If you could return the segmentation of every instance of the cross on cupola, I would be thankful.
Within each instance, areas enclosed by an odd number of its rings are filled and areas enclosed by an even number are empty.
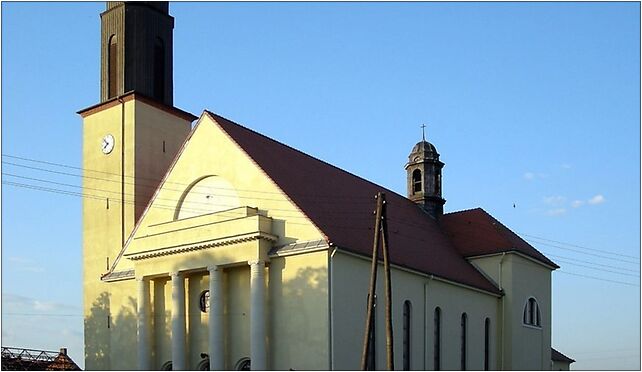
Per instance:
[[[420,206],[430,215],[438,220],[443,214],[443,206],[446,200],[442,198],[442,181],[441,176],[444,163],[439,160],[439,154],[436,149],[435,146],[425,140],[425,131],[426,125],[422,123],[422,141],[418,142],[413,148],[409,156],[409,160],[405,167],[407,174],[407,186],[408,198]]]

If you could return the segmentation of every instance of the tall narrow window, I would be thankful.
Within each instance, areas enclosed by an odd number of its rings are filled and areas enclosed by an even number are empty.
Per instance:
[[[406,300],[403,306],[403,370],[410,370],[410,363],[411,341],[411,311],[412,309],[410,301]]]
[[[436,307],[434,313],[434,370],[440,370],[440,359],[441,347],[440,343],[441,329],[440,330],[441,324],[441,309],[438,307]]]
[[[118,48],[117,36],[112,34],[109,39],[108,52],[108,98],[114,98],[117,94],[117,88],[118,56],[117,50]]]
[[[486,317],[485,322],[484,344],[484,370],[489,370],[490,348],[490,319]]]
[[[440,172],[436,174],[435,189],[435,193],[436,195],[440,195],[441,193],[441,174]]]
[[[538,304],[535,298],[531,297],[527,301],[524,307],[523,316],[523,324],[539,327],[541,327],[541,315]]]
[[[420,192],[422,191],[422,177],[421,170],[417,169],[415,169],[412,174],[413,193]]]
[[[367,350],[366,370],[376,370],[376,349],[375,345],[376,341],[376,315],[377,297],[375,293],[374,297],[372,313],[372,321],[370,325],[370,329]]]
[[[467,314],[463,313],[461,316],[461,325],[460,323],[461,331],[461,335],[460,360],[461,370],[466,370],[467,337],[466,338],[467,328]]]
[[[154,98],[163,101],[165,97],[164,98],[165,88],[165,47],[163,42],[161,38],[156,38],[154,49],[154,54],[153,75],[154,73],[153,86],[154,86],[153,91]]]

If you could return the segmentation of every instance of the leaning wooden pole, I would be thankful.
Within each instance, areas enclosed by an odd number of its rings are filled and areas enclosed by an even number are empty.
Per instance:
[[[375,297],[377,272],[378,250],[379,241],[383,203],[382,194],[380,192],[375,196],[377,203],[375,214],[374,237],[372,259],[370,283],[368,293],[366,318],[361,359],[361,370],[366,370],[367,366],[370,336],[373,326],[374,314],[373,312]]]
[[[382,239],[382,251],[384,263],[385,279],[385,310],[386,332],[386,344],[387,366],[387,370],[394,370],[393,334],[392,321],[392,300],[391,279],[389,253],[386,208],[385,194],[381,193],[382,205],[381,229]]]

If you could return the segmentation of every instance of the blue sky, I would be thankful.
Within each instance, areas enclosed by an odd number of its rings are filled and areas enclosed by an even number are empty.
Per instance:
[[[400,193],[405,194],[405,163],[411,147],[421,139],[420,124],[427,123],[427,139],[436,146],[445,164],[443,184],[446,211],[482,207],[563,266],[553,274],[553,346],[577,360],[574,369],[640,369],[640,3],[548,3],[172,3],[169,10],[176,19],[174,35],[174,105],[198,116],[205,108]],[[2,3],[2,154],[80,167],[81,161],[81,118],[74,112],[99,102],[99,13],[104,10],[104,3]],[[2,184],[2,345],[52,349],[68,347],[73,358],[82,364],[81,198]],[[43,185],[10,174],[80,185],[80,178],[42,172],[8,163],[40,167],[44,165],[2,156],[3,181]]]

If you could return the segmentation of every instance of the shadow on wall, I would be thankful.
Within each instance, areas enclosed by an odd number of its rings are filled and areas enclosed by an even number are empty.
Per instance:
[[[268,299],[271,303],[268,307],[268,332],[267,336],[268,350],[273,348],[278,349],[277,353],[268,353],[276,359],[268,361],[272,369],[326,369],[328,357],[327,352],[328,321],[327,316],[327,269],[307,267],[298,269],[294,277],[284,281],[280,275],[285,265],[285,261],[273,260],[268,270],[273,270],[270,286],[267,293]],[[123,305],[111,316],[109,308],[115,306],[107,292],[102,292],[92,304],[89,316],[85,318],[85,357],[87,370],[131,369],[137,367],[137,300],[129,295],[123,301]],[[171,359],[171,314],[165,307],[165,293],[163,285],[153,286],[153,294],[156,298],[151,339],[153,353],[152,364],[154,368],[159,368],[167,360]],[[194,307],[193,311],[186,311],[189,317],[198,317],[198,319],[187,319],[186,340],[192,340],[191,334],[196,330],[202,330],[206,339],[206,324],[201,321],[199,309]],[[207,344],[198,343],[187,347],[190,368],[195,368],[199,361],[201,352],[207,352]],[[235,330],[228,329],[226,336]],[[280,343],[275,340],[289,340]],[[225,288],[231,292],[235,288]],[[190,320],[195,323],[190,325]]]
[[[327,305],[327,270],[323,268],[315,268],[309,267],[298,269],[295,277],[289,280],[282,281],[280,273],[283,268],[276,261],[269,270],[277,270],[272,280],[281,281],[281,293],[275,293],[271,291],[272,295],[281,296],[281,306],[271,306],[271,335],[273,340],[288,340],[272,346],[279,348],[280,352],[276,353],[284,360],[272,362],[272,369],[283,369],[310,370],[327,368],[327,338],[328,332]]]
[[[279,237],[279,241],[278,241],[277,245],[294,243],[298,240],[293,237],[286,237],[286,229],[285,220],[273,218],[272,221],[272,233]],[[268,215],[268,211],[259,210],[266,215]]]
[[[106,292],[102,292],[92,305],[89,316],[85,318],[85,357],[87,370],[125,369],[136,363],[136,339],[137,323],[135,311],[136,307],[136,300],[131,297],[127,298],[128,306],[123,307],[116,316],[110,316],[110,295]]]
[[[93,303],[90,311],[90,315],[84,319],[84,325],[85,333],[84,337],[85,343],[85,357],[86,363],[85,368],[88,370],[104,370],[109,369],[109,357],[110,353],[109,342],[109,333],[108,322],[110,322],[109,315],[109,306],[110,300],[108,292],[102,292],[99,296]]]
[[[119,370],[131,368],[131,366],[137,366],[137,316],[136,312],[137,306],[137,301],[132,297],[128,296],[126,301],[127,305],[123,306],[119,312],[113,315],[110,327],[111,335],[111,347],[112,357],[110,365],[112,369],[119,369]]]

